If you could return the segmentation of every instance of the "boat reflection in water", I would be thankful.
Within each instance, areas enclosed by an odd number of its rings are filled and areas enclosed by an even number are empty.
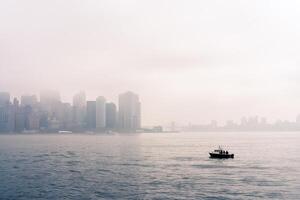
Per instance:
[[[219,149],[214,150],[214,151],[209,153],[211,159],[212,158],[223,159],[234,158],[234,154],[231,154],[226,150],[227,151],[223,150],[219,145]]]

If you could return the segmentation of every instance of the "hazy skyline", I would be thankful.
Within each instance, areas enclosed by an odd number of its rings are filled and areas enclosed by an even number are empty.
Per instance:
[[[272,120],[281,119],[295,120],[296,115],[300,112],[300,55],[300,46],[299,1],[175,1],[80,1],[76,0],[56,1],[15,1],[1,1],[0,12],[0,91],[9,91],[13,97],[25,94],[38,94],[40,90],[47,88],[59,90],[64,101],[71,102],[72,96],[80,90],[85,90],[88,100],[94,99],[98,96],[105,96],[107,100],[117,102],[117,95],[128,90],[138,93],[142,103],[142,117],[144,125],[165,124],[171,121],[201,123],[215,119],[221,122],[228,119],[239,120],[241,116],[260,115]]]

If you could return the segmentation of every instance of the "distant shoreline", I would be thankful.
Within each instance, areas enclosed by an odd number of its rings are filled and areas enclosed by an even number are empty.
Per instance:
[[[165,134],[171,133],[169,134],[175,133],[179,133],[183,134],[188,133],[228,133],[230,132],[235,133],[254,132],[300,132],[300,130],[213,130],[201,130],[198,131],[173,131],[153,132],[115,132],[111,133],[103,132],[57,132],[38,132],[40,131],[34,132],[0,132],[0,135],[41,135],[46,134],[65,135],[76,135],[80,134],[93,135],[113,135],[118,134],[122,135],[133,134],[141,134],[148,133],[153,134],[151,133],[160,134],[162,133]]]

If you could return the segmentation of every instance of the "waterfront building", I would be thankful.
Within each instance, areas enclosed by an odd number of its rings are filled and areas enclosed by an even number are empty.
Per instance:
[[[14,110],[13,106],[5,101],[4,104],[6,105],[0,105],[0,132],[13,132],[15,128],[14,126],[14,122],[15,118]]]
[[[96,128],[96,101],[87,101],[87,103],[86,118],[87,126],[86,126],[88,130],[95,130]]]
[[[61,119],[62,118],[60,126],[60,130],[62,130],[69,131],[73,129],[73,112],[72,107],[70,103],[62,103],[61,110],[62,115]]]
[[[39,126],[40,130],[44,131],[48,129],[49,124],[49,120],[48,113],[46,111],[40,110],[39,111]]]
[[[29,106],[34,107],[36,106],[38,101],[37,102],[37,98],[36,95],[22,95],[21,98],[21,106]]]
[[[102,96],[98,96],[96,100],[96,127],[97,131],[104,131],[106,127],[106,99]]]
[[[115,129],[117,125],[117,109],[115,104],[113,103],[106,103],[106,128],[110,130]]]
[[[119,97],[119,118],[118,122],[120,131],[127,132],[134,132],[141,127],[141,106],[138,95],[137,95],[132,92],[125,92],[127,93],[120,94]]]
[[[2,105],[6,105],[10,103],[10,94],[7,92],[0,92],[0,107]]]
[[[48,120],[48,128],[47,130],[51,132],[56,132],[60,131],[61,127],[61,122],[56,118],[52,118]]]
[[[41,108],[46,111],[48,111],[50,115],[51,115],[57,111],[58,108],[59,110],[59,104],[61,103],[60,96],[59,92],[54,90],[42,90],[40,94],[40,100]]]
[[[15,132],[21,132],[25,130],[26,125],[26,121],[25,108],[20,106],[16,108],[15,113]]]
[[[42,90],[40,94],[40,103],[41,111],[44,113],[46,113],[48,122],[47,121],[48,127],[48,128],[52,130],[56,130],[58,125],[59,128],[60,126],[60,122],[62,121],[61,100],[59,92],[54,90]],[[52,129],[50,126],[50,121],[52,121],[51,124],[53,124]]]
[[[24,109],[25,119],[25,129],[28,130],[39,130],[39,119],[40,121],[39,117],[38,112],[35,107],[33,107],[29,105],[28,105],[24,107],[20,107]]]
[[[72,117],[74,129],[78,130],[82,129],[85,125],[86,109],[86,96],[84,92],[82,91],[73,96],[73,111]]]

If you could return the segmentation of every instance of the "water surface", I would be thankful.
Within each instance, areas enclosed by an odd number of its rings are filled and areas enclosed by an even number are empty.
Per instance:
[[[63,134],[29,135],[0,135],[0,199],[76,199],[80,200],[89,199],[300,199],[300,133],[284,133],[280,132],[256,133],[252,132],[238,133],[228,133],[169,133],[120,135]],[[223,160],[209,159],[208,152],[220,144],[227,148],[235,154],[235,159]]]

